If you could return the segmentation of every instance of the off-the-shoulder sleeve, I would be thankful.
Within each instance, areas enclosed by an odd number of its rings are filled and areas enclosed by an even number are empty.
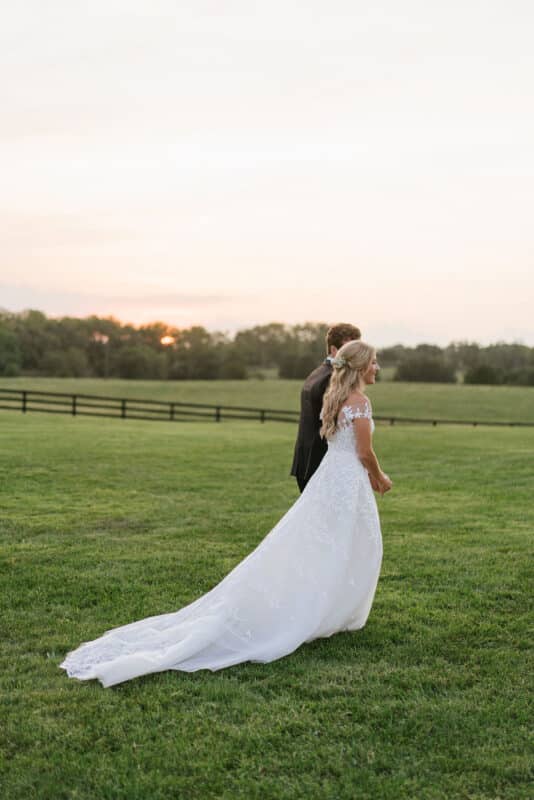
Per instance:
[[[362,418],[372,419],[372,411],[370,403],[366,398],[350,405],[345,405],[341,410],[341,417],[345,424],[351,424],[355,419]]]

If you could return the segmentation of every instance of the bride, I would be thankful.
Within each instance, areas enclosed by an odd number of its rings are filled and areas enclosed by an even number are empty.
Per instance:
[[[393,484],[380,467],[372,446],[373,421],[370,403],[364,394],[366,385],[374,383],[378,368],[374,348],[361,341],[350,341],[340,348],[333,362],[333,374],[323,402],[321,435],[328,439],[328,452],[300,497],[252,553],[236,566],[215,588],[179,611],[151,617],[117,628],[69,653],[61,665],[70,676],[80,680],[97,679],[106,687],[146,674],[172,669],[189,672],[203,669],[218,670],[244,661],[269,662],[289,654],[306,641],[364,627],[370,611],[381,567],[382,545],[379,520],[373,489],[383,495]]]

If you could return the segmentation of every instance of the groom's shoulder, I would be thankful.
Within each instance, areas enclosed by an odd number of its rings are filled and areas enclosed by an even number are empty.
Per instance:
[[[313,370],[306,378],[304,384],[304,389],[313,387],[318,384],[329,381],[332,370],[332,368],[328,361],[324,361]]]

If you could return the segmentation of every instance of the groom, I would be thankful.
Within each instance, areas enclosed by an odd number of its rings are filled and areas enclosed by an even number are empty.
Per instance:
[[[326,335],[326,344],[327,356],[324,362],[311,373],[306,379],[301,392],[301,406],[298,432],[295,447],[291,475],[295,476],[301,493],[311,477],[318,467],[327,450],[327,443],[319,435],[321,424],[319,417],[322,405],[323,396],[328,386],[332,371],[331,360],[342,345],[349,341],[360,339],[361,335],[360,329],[350,324],[341,323],[330,327]]]

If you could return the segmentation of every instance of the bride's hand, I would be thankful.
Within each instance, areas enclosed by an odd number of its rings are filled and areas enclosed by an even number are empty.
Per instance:
[[[393,483],[389,477],[389,476],[384,473],[383,472],[381,478],[378,484],[378,489],[379,493],[383,496],[387,492],[391,490]]]
[[[380,492],[380,486],[378,481],[373,476],[369,474],[369,478],[373,491],[378,492]]]

